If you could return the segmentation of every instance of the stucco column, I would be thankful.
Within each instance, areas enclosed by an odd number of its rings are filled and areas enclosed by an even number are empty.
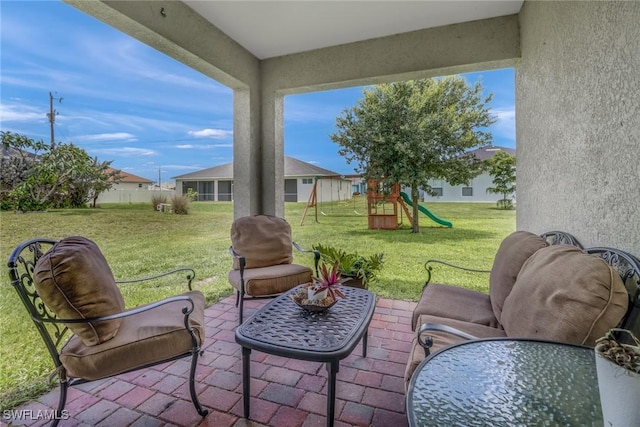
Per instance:
[[[261,191],[262,213],[280,217],[284,217],[284,157],[283,106],[283,95],[267,89],[262,93],[262,151],[261,155],[262,161]]]
[[[234,218],[263,213],[260,196],[264,192],[261,187],[263,166],[260,157],[261,117],[260,113],[261,109],[259,92],[256,87],[252,89],[234,89],[234,132],[233,181]]]

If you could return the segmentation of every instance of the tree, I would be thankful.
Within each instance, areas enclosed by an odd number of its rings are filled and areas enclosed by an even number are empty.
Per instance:
[[[513,207],[512,200],[507,196],[514,194],[516,190],[516,158],[508,153],[501,151],[497,151],[491,158],[487,160],[488,170],[493,177],[493,186],[486,189],[486,193],[496,194],[500,194],[504,197],[497,202],[498,207],[505,209],[510,209]]]
[[[5,178],[5,161],[3,157],[3,187],[7,189],[3,194],[2,209],[41,210],[51,207],[78,207],[85,206],[89,199],[110,188],[117,179],[113,173],[106,173],[111,162],[99,162],[96,158],[92,158],[82,149],[72,144],[58,144],[53,146],[8,132],[2,132],[3,149],[10,153],[6,164],[16,166],[12,169],[18,172],[11,180]],[[43,152],[40,156],[34,153]]]
[[[339,152],[348,163],[357,162],[356,171],[367,178],[380,182],[384,190],[389,191],[395,183],[410,187],[413,204],[412,232],[419,233],[418,216],[419,188],[431,195],[437,195],[429,183],[432,179],[443,179],[454,185],[467,183],[481,172],[480,163],[468,150],[489,144],[493,136],[485,129],[496,120],[490,115],[488,105],[493,95],[483,96],[481,83],[470,86],[459,75],[440,79],[428,79],[377,85],[370,90],[366,90],[356,106],[346,110],[336,119],[337,132],[329,136],[333,141],[341,146]]]

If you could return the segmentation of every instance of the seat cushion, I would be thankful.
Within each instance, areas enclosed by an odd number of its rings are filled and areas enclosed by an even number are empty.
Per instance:
[[[269,267],[246,269],[244,270],[245,288],[245,293],[249,296],[265,296],[276,295],[289,290],[298,285],[311,282],[312,276],[312,269],[308,267],[295,264],[283,264]],[[241,291],[240,270],[231,270],[228,277],[229,282],[236,290]]]
[[[578,248],[566,245],[558,245],[541,249],[531,256],[523,266],[512,291],[505,301],[502,314],[502,325],[509,337],[523,337],[545,339],[594,346],[596,339],[602,336],[611,328],[617,326],[626,312],[628,304],[628,294],[620,276],[601,257],[584,253]]]
[[[498,327],[498,322],[494,315],[489,295],[476,291],[454,286],[443,284],[429,284],[424,290],[416,307],[413,312],[412,328],[415,332],[418,324],[418,318],[424,314],[475,323],[492,327]]]
[[[290,225],[282,218],[266,215],[257,215],[238,218],[234,221],[231,228],[231,243],[235,252],[245,257],[246,263],[245,268],[256,268],[281,264],[290,264],[293,260],[291,230]],[[238,261],[234,259],[234,269],[239,269]]]
[[[34,269],[34,287],[44,302],[60,319],[84,319],[121,313],[125,307],[124,300],[105,258],[95,243],[83,237],[77,236],[60,240],[46,253],[37,262]],[[120,318],[104,322],[82,323],[72,323],[66,324],[86,346],[98,345],[107,341],[115,336],[121,324]]]
[[[469,322],[429,315],[422,315],[418,317],[417,330],[423,323],[432,323],[441,324],[455,328],[461,331],[479,338],[485,338],[502,337],[506,336],[505,331],[500,328],[496,328]],[[407,390],[411,377],[416,368],[425,358],[424,350],[419,344],[416,336],[414,336],[408,362],[405,371],[405,390]],[[429,331],[427,334],[433,337],[433,345],[430,350],[432,354],[444,347],[465,341],[464,339],[444,332],[436,331]]]
[[[94,380],[108,377],[161,362],[192,351],[192,337],[185,328],[182,308],[191,306],[185,301],[175,301],[122,319],[119,332],[113,339],[95,346],[87,346],[77,336],[73,336],[60,352],[60,359],[70,377]],[[204,342],[204,311],[205,299],[200,291],[193,291],[182,294],[194,300],[194,310],[188,318],[200,345]]]
[[[535,234],[525,231],[517,231],[506,237],[502,242],[494,258],[494,262],[490,273],[489,294],[495,318],[500,322],[504,301],[511,291],[522,266],[528,258],[538,250],[548,246],[546,240]]]

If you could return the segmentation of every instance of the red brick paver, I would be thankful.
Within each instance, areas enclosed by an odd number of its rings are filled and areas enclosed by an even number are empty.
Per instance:
[[[233,295],[205,309],[206,338],[197,372],[197,388],[201,403],[211,413],[203,419],[197,413],[190,400],[188,388],[189,360],[185,359],[109,379],[82,385],[69,390],[66,409],[71,418],[61,421],[60,426],[116,426],[201,427],[286,426],[296,427],[324,426],[326,422],[326,390],[327,374],[324,364],[297,360],[255,352],[251,353],[251,418],[242,418],[241,347],[235,342],[234,333],[237,323],[237,311]],[[410,328],[411,314],[416,303],[379,298],[369,332],[369,347],[366,359],[362,357],[361,343],[348,357],[341,361],[337,378],[336,427],[355,426],[406,427],[404,384],[403,376],[412,337]],[[55,389],[34,402],[30,402],[14,410],[16,414],[22,412],[25,416],[9,425],[41,426],[47,423],[41,419],[24,419],[40,414],[46,415],[57,403],[59,390]],[[256,300],[245,303],[245,317],[269,301]]]

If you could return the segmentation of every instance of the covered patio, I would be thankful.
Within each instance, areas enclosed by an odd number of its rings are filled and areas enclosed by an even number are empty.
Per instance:
[[[286,3],[275,2],[270,14],[259,14],[258,2],[66,1],[70,4],[127,33],[234,89],[234,180],[239,196],[234,205],[234,215],[268,214],[284,216],[284,164],[283,99],[288,94],[506,67],[516,68],[516,122],[518,166],[517,229],[539,233],[555,229],[568,230],[587,247],[597,245],[621,248],[637,256],[640,246],[640,223],[637,219],[640,122],[640,2],[561,2],[517,1],[495,2],[397,2],[460,6],[460,10],[448,10],[458,19],[425,23],[422,28],[397,27],[389,34],[373,34],[361,39],[325,39],[323,46],[303,46],[303,50],[252,51],[246,46],[267,36],[256,30],[232,36],[214,24],[216,16],[267,19],[287,14]],[[62,425],[147,426],[324,425],[326,374],[322,365],[253,353],[252,412],[250,421],[242,419],[240,346],[233,340],[237,319],[231,296],[206,309],[207,342],[197,371],[202,404],[212,412],[202,421],[187,398],[188,362],[181,361],[71,390],[67,408],[71,418]],[[337,425],[406,425],[403,375],[412,337],[410,318],[414,303],[380,299],[370,329],[369,356],[362,359],[357,350],[343,362],[338,377]],[[36,411],[53,408],[58,398],[55,391],[19,408]],[[484,15],[462,15],[465,8],[489,9],[499,3],[512,7]],[[40,419],[25,425],[44,425],[48,421]],[[216,9],[216,2],[237,10]],[[255,20],[247,19],[249,31]]]
[[[285,95],[510,67],[515,67],[518,185],[517,229],[540,233],[555,229],[571,231],[585,246],[600,245],[615,247],[637,254],[640,243],[640,221],[631,220],[637,216],[640,168],[637,146],[640,139],[640,72],[640,2],[582,2],[514,0],[501,1],[313,2],[243,1],[105,1],[63,0],[69,4],[126,33],[234,90],[234,180],[237,197],[234,203],[234,217],[256,214],[284,215],[284,99]]]
[[[206,340],[197,370],[197,388],[201,403],[210,412],[204,419],[197,414],[190,400],[188,386],[190,361],[186,359],[100,381],[87,383],[70,389],[66,408],[69,418],[61,421],[60,426],[185,426],[212,426],[219,427],[242,426],[325,426],[327,373],[324,364],[284,358],[257,352],[252,352],[251,415],[249,420],[242,418],[242,393],[241,348],[234,338],[237,325],[237,312],[234,295],[208,307],[205,312]],[[361,356],[361,344],[341,363],[337,378],[336,426],[407,426],[405,412],[404,373],[413,335],[410,325],[414,302],[378,299],[373,319],[370,325],[367,358]],[[38,399],[13,409],[27,419],[14,419],[18,425],[39,426],[50,424],[46,418],[57,406],[59,391],[55,389]],[[251,300],[244,305],[248,315],[269,300]]]

